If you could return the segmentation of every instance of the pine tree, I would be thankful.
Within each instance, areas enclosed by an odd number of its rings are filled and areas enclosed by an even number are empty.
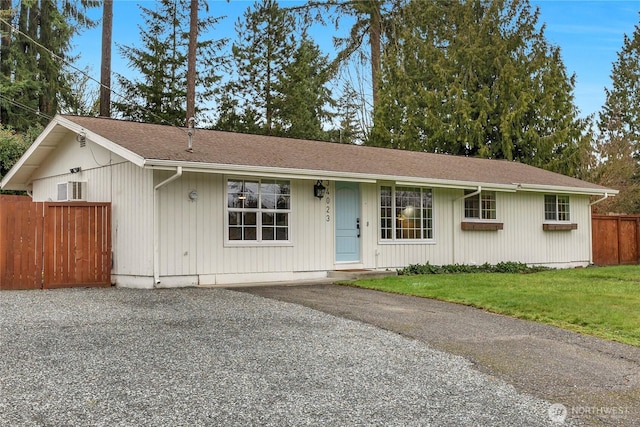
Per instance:
[[[326,55],[322,55],[318,46],[304,36],[300,41],[291,61],[283,66],[282,73],[278,78],[275,87],[277,95],[274,100],[274,128],[278,134],[299,138],[322,140],[327,139],[327,135],[322,125],[332,117],[327,108],[333,104],[330,91],[325,87],[330,75],[329,61]]]
[[[234,98],[231,91],[222,91],[218,98],[217,119],[212,128],[218,130],[252,134],[262,134],[263,130],[260,124],[260,113],[248,103],[241,109],[238,98]]]
[[[60,100],[58,109],[61,114],[67,114],[85,116],[95,116],[99,114],[100,104],[100,90],[92,85],[91,70],[87,65],[82,73],[77,73],[67,76],[67,81],[71,96]]]
[[[232,51],[235,79],[228,82],[221,90],[221,97],[231,93],[235,97],[234,114],[243,116],[247,128],[259,128],[261,133],[269,135],[276,133],[274,119],[277,100],[279,95],[277,86],[279,76],[284,73],[284,69],[293,56],[296,48],[296,43],[294,35],[295,21],[292,15],[280,7],[276,0],[262,0],[246,10],[236,24],[237,39],[232,46]],[[226,130],[239,130],[224,127],[224,122],[219,120],[214,127]],[[253,119],[256,123],[249,123],[249,119]],[[230,103],[226,103],[225,107],[229,107]]]
[[[126,46],[119,47],[122,54],[129,61],[129,65],[140,73],[141,78],[132,80],[122,75],[118,76],[118,81],[125,98],[113,102],[114,108],[124,119],[154,123],[164,123],[179,126],[185,126],[187,60],[189,25],[188,13],[189,5],[188,0],[159,0],[153,10],[140,5],[145,25],[140,27],[142,47]],[[196,109],[197,115],[205,110],[204,106],[212,97],[212,86],[220,79],[215,73],[217,57],[216,52],[225,41],[201,40],[197,46],[198,56],[196,101],[201,107]],[[219,18],[210,18],[197,23],[200,32],[214,25]]]
[[[337,70],[341,67],[349,66],[350,61],[354,56],[358,56],[362,62],[367,62],[371,72],[369,76],[370,85],[369,90],[374,111],[378,102],[381,79],[381,69],[382,39],[392,12],[403,4],[405,0],[309,0],[306,4],[289,8],[300,15],[305,22],[319,22],[324,24],[328,21],[339,27],[342,19],[349,17],[353,19],[348,36],[334,38],[337,54],[331,65]],[[364,47],[368,42],[368,48]]]
[[[0,122],[19,131],[24,131],[35,123],[45,122],[58,111],[58,105],[61,99],[69,100],[71,94],[63,61],[73,61],[68,55],[71,48],[70,42],[73,35],[85,28],[96,24],[85,16],[88,8],[97,6],[99,2],[95,0],[64,0],[60,1],[46,0],[21,1],[13,8],[11,0],[3,0],[0,4],[4,12],[1,17],[6,21],[0,27],[2,34],[0,38],[0,92],[3,96],[0,100]]]
[[[547,42],[542,30],[538,30],[538,11],[532,11],[527,0],[500,0],[491,2],[411,1],[399,10],[388,21],[393,23],[387,32],[382,62],[380,108],[376,109],[370,144],[413,150],[516,160],[574,175],[579,169],[576,152],[586,143],[581,139],[585,124],[578,119],[578,112],[573,103],[574,79],[567,74],[558,49]]]
[[[362,111],[358,99],[358,95],[353,88],[346,84],[342,87],[342,93],[337,101],[334,121],[337,121],[337,127],[332,127],[328,132],[329,140],[333,142],[351,144],[362,144],[365,139],[361,117],[360,115]]]
[[[625,35],[622,49],[618,53],[618,57],[613,66],[611,77],[613,87],[605,89],[606,100],[599,116],[598,156],[601,160],[594,173],[597,183],[620,190],[619,196],[595,206],[600,211],[612,211],[622,213],[640,213],[640,28],[637,24],[631,38]]]

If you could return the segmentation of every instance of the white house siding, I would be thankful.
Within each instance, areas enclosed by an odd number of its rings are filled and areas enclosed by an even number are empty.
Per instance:
[[[57,201],[57,183],[72,181],[87,181],[86,200],[90,202],[112,202],[112,244],[113,260],[112,281],[120,285],[150,287],[153,283],[153,222],[153,198],[152,171],[142,169],[87,140],[85,147],[81,147],[75,138],[75,134],[71,134],[68,138],[60,143],[56,149],[33,175],[33,201]],[[81,166],[81,172],[71,174],[68,169]]]
[[[497,221],[504,223],[504,229],[497,231],[463,231],[460,226],[463,219],[463,191],[434,188],[434,238],[432,242],[413,242],[389,243],[380,241],[378,227],[379,186],[374,184],[364,184],[360,186],[363,199],[363,231],[362,247],[363,263],[366,268],[391,269],[401,268],[413,264],[428,262],[435,265],[454,264],[482,264],[486,262],[494,264],[503,261],[512,261],[561,267],[587,265],[590,257],[590,217],[589,197],[570,195],[571,223],[578,223],[578,229],[569,231],[543,231],[544,215],[544,193],[497,193]]]
[[[322,200],[313,197],[314,180],[291,179],[290,244],[278,246],[260,246],[225,244],[226,176],[220,174],[186,172],[178,179],[162,187],[157,193],[159,224],[154,225],[154,186],[173,175],[176,171],[157,171],[141,168],[87,141],[87,146],[82,148],[71,134],[34,174],[33,193],[35,201],[56,200],[58,182],[87,181],[87,201],[112,202],[113,281],[120,286],[152,287],[154,270],[154,233],[158,232],[160,286],[204,285],[324,277],[327,271],[335,269],[334,226],[334,183],[325,181],[329,194]],[[417,263],[448,264],[454,263],[477,264],[510,261],[560,266],[587,265],[590,255],[589,199],[585,196],[570,196],[571,222],[578,224],[578,230],[546,232],[541,229],[544,219],[544,193],[497,193],[497,220],[505,225],[501,231],[464,231],[460,229],[463,213],[463,190],[433,188],[434,206],[434,240],[427,242],[382,242],[379,238],[379,184],[361,183],[361,268],[394,269]],[[196,201],[189,200],[188,194],[194,190],[199,194]],[[81,173],[69,174],[71,167],[82,167]]]
[[[112,273],[117,285],[148,287],[153,285],[153,171],[140,168],[131,163],[123,163],[113,167],[112,194],[112,242],[114,266]]]
[[[33,193],[33,201],[55,201],[57,196],[57,184],[64,181],[75,180],[87,181],[87,202],[112,202],[112,241],[113,263],[112,278],[116,283],[127,281],[132,284],[142,281],[145,287],[152,284],[153,266],[153,229],[152,178],[151,171],[142,169],[130,163],[123,163],[113,166],[81,171],[79,174],[69,174],[34,180]]]
[[[379,184],[361,184],[361,191],[363,202],[363,215],[362,222],[364,226],[363,230],[362,249],[363,262],[366,268],[391,269],[399,268],[412,264],[429,262],[433,264],[440,265],[449,263],[452,259],[451,230],[452,225],[451,218],[451,201],[456,192],[453,190],[433,188],[434,212],[434,240],[428,242],[420,241],[384,242],[379,239]]]
[[[455,211],[456,257],[452,260],[456,263],[473,264],[481,264],[486,262],[494,264],[501,261],[515,261],[531,264],[542,264],[561,267],[573,265],[587,265],[590,257],[589,197],[572,195],[570,199],[571,215],[571,223],[578,223],[578,229],[569,231],[543,231],[544,215],[544,193],[501,193],[497,192],[497,221],[504,223],[504,229],[497,231],[464,231],[460,228],[463,212],[462,200]]]
[[[253,281],[286,280],[296,277],[320,277],[333,267],[333,220],[326,221],[326,201],[313,198],[313,181],[303,180],[291,180],[291,193],[292,199],[290,232],[291,244],[274,246],[225,244],[226,229],[225,225],[226,177],[218,174],[196,173],[186,172],[178,179],[161,188],[158,193],[160,218],[159,238],[160,244],[160,280],[165,283],[194,282],[201,284],[217,284]],[[155,185],[173,175],[173,171],[156,172]],[[196,191],[198,195],[197,201],[191,201],[188,196],[191,191]]]

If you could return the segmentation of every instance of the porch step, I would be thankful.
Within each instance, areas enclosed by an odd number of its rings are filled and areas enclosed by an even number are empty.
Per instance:
[[[383,270],[350,269],[352,270],[336,270],[327,272],[327,277],[330,278],[340,280],[354,280],[370,278],[379,278],[393,276],[397,275],[397,271]]]

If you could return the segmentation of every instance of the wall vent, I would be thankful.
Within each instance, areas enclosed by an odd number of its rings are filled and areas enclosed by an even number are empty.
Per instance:
[[[58,183],[57,191],[58,195],[57,200],[60,201],[86,201],[86,182],[76,181],[70,181],[68,182]]]

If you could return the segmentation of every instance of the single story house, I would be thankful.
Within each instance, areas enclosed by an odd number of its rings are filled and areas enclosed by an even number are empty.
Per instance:
[[[516,162],[463,157],[313,141],[148,124],[104,118],[57,115],[0,184],[4,189],[27,190],[35,201],[80,200],[112,203],[112,281],[119,286],[146,288],[240,283],[323,278],[330,271],[356,269],[387,270],[418,263],[445,264],[476,264],[512,261],[556,267],[587,266],[591,260],[591,205],[618,191]]]

